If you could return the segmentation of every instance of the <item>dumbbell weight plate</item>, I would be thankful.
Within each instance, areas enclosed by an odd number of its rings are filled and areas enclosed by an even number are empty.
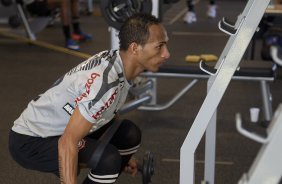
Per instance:
[[[142,176],[143,184],[147,184],[151,182],[151,177],[153,176],[154,172],[154,165],[153,154],[150,152],[146,152],[145,156],[144,154],[143,163]]]
[[[21,19],[19,15],[13,15],[9,17],[8,21],[9,25],[13,28],[16,28],[20,26],[21,24]]]
[[[152,9],[152,4],[151,0],[102,0],[100,5],[101,7],[102,14],[110,26],[115,28],[115,29],[119,30],[121,26],[125,21],[128,17],[136,13],[151,13]]]

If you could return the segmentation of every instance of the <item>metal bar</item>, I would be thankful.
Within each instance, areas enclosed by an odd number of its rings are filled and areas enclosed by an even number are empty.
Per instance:
[[[157,80],[158,79],[154,78],[149,79],[152,80],[153,83],[152,88],[150,91],[151,94],[150,94],[152,98],[149,104],[147,105],[156,105],[157,103]]]
[[[145,93],[147,91],[152,89],[153,85],[153,81],[151,80],[147,80],[146,83],[145,83],[140,86],[138,86],[130,88],[130,93],[134,95],[135,96],[140,96],[140,95]]]
[[[180,99],[183,95],[193,87],[198,81],[199,80],[195,79],[192,81],[178,93],[173,97],[175,98],[172,98],[169,102],[162,105],[148,106],[141,106],[137,109],[139,110],[143,110],[158,111],[166,109],[173,105],[176,101]]]
[[[32,31],[29,24],[25,14],[23,10],[22,5],[18,4],[17,3],[17,8],[19,12],[20,16],[22,19],[26,32],[26,33],[31,40],[36,40],[36,36],[35,35]]]
[[[110,33],[111,37],[111,49],[118,49],[119,47],[119,39],[118,37],[119,31],[113,27],[109,27],[109,29],[108,29]]]
[[[120,114],[124,114],[132,110],[136,109],[141,105],[146,102],[149,102],[151,100],[151,96],[149,95],[147,95],[139,99],[133,100],[123,105],[123,106],[119,111]]]
[[[270,91],[269,86],[266,81],[261,81],[260,83],[261,91],[263,106],[264,115],[265,121],[270,121],[272,117],[272,97]]]
[[[215,171],[216,143],[216,127],[217,115],[217,111],[216,109],[213,115],[210,120],[206,130],[205,139],[205,158],[204,177],[204,181],[209,184],[213,184],[214,183]],[[210,90],[211,84],[212,81],[208,81],[208,91]]]
[[[93,0],[87,0],[87,8],[89,13],[93,13]]]
[[[170,73],[145,73],[147,72],[143,73],[142,72],[141,76],[146,77],[165,78],[163,77],[176,78],[191,78],[202,79],[206,79],[210,78],[210,75],[196,74],[188,74]],[[257,81],[274,81],[275,77],[273,76],[269,77],[265,77],[249,76],[232,76],[232,79],[235,80],[240,80]]]

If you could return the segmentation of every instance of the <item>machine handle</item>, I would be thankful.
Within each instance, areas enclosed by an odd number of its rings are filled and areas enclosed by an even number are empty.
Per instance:
[[[227,23],[223,20],[221,20],[220,22],[219,20],[219,25],[218,25],[220,30],[229,35],[235,35],[237,31],[237,29],[235,29],[232,25],[232,28],[229,24],[225,24]]]
[[[257,142],[264,144],[269,142],[269,136],[266,138],[262,137],[262,136],[255,133],[251,132],[247,130],[242,127],[242,119],[240,114],[238,112],[235,117],[236,123],[236,127],[238,131],[239,132],[243,135]]]
[[[282,60],[280,57],[279,59],[278,51],[278,47],[276,46],[271,46],[270,49],[271,56],[274,62],[280,66],[282,66]]]
[[[242,17],[240,21],[239,19],[240,23],[237,29],[235,29],[235,24],[232,23],[224,18],[220,21],[219,20],[218,26],[220,30],[227,34],[232,36],[233,35],[237,34],[237,33],[245,19],[245,17]]]
[[[222,23],[225,24],[227,26],[234,28],[235,28],[235,23],[234,23],[230,21],[224,17],[223,16]]]
[[[212,67],[208,65],[203,61],[205,60],[201,60],[199,64],[200,69],[206,73],[213,76],[218,74],[225,60],[225,57],[224,57],[221,62],[218,68],[218,69]]]

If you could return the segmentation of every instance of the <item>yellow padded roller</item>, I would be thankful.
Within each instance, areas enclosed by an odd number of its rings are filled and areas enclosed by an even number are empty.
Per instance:
[[[200,57],[199,55],[188,55],[185,57],[185,61],[189,62],[193,62],[194,63],[199,62],[201,58]]]
[[[200,59],[204,59],[202,60],[209,62],[213,62],[218,60],[218,57],[216,55],[210,54],[203,54],[199,56],[202,58]]]
[[[185,61],[188,62],[195,63],[201,61],[199,60],[204,60],[206,62],[214,62],[218,60],[218,57],[216,55],[210,54],[202,54],[200,55],[188,55],[185,57]]]

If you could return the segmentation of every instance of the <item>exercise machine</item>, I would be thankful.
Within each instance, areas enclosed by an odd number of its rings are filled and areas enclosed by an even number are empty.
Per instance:
[[[208,93],[195,119],[181,148],[180,159],[180,184],[194,183],[194,162],[195,164],[194,155],[195,151],[202,137],[205,133],[206,137],[205,141],[206,145],[205,152],[205,164],[204,183],[214,184],[215,149],[216,119],[216,111],[226,89],[239,65],[245,51],[251,40],[251,39],[255,32],[270,1],[269,0],[263,1],[249,0],[246,5],[242,13],[237,18],[236,22],[232,23],[226,19],[222,19],[219,23],[219,29],[230,36],[228,41],[216,65],[213,70],[211,70],[203,65],[202,69],[210,75],[208,82]]]
[[[5,22],[5,18],[2,19],[2,22],[7,23],[11,26],[12,29],[8,30],[9,32],[14,33],[20,35],[26,35],[29,39],[34,40],[36,40],[36,33],[37,33],[44,29],[49,23],[51,19],[51,17],[38,17],[31,19],[29,17],[25,11],[21,1],[19,0],[1,0],[0,4],[2,4],[2,8],[0,5],[0,9],[2,13],[0,15],[3,17],[8,16],[7,20]],[[19,29],[21,23],[24,27],[24,29]]]
[[[170,107],[185,94],[201,79],[207,79],[211,76],[200,69],[207,68],[211,68],[213,65],[208,65],[201,61],[200,67],[195,64],[189,64],[182,66],[178,66],[170,65],[162,66],[157,73],[145,72],[140,75],[144,77],[149,78],[144,85],[138,90],[133,90],[133,93],[146,99],[148,95],[144,94],[150,94],[153,98],[157,99],[157,93],[151,90],[154,87],[150,87],[155,84],[149,79],[152,78],[189,78],[193,79],[169,101],[163,104],[154,103],[150,102],[144,103],[138,108],[139,110],[156,111],[164,110]],[[231,80],[235,80],[250,81],[259,82],[260,86],[261,93],[263,105],[263,109],[265,121],[270,121],[272,116],[272,98],[270,89],[269,84],[275,80],[277,73],[277,66],[271,62],[253,61],[247,61],[243,60]],[[143,92],[140,94],[137,92]]]
[[[251,167],[247,173],[244,173],[238,183],[239,184],[269,184],[267,183],[276,184],[281,183],[282,170],[281,169],[282,161],[281,157],[282,145],[281,141],[282,131],[282,104],[280,104],[277,109],[273,117],[271,122],[266,130],[267,135],[265,137],[259,134],[245,129],[242,125],[242,119],[239,113],[236,114],[236,127],[239,132],[243,135],[253,140],[262,144],[262,146],[257,155]]]

